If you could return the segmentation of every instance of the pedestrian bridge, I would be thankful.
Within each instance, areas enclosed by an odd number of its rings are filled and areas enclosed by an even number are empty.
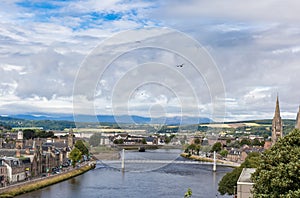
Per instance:
[[[186,160],[181,160],[183,161],[177,160],[164,160],[146,159],[129,159],[124,161],[125,164],[176,164],[197,165],[211,165],[215,164],[213,162],[209,162]],[[97,161],[97,164],[120,164],[123,162],[120,160],[100,160],[102,161]],[[235,163],[217,163],[217,166],[229,166],[236,167],[240,165],[236,163]]]

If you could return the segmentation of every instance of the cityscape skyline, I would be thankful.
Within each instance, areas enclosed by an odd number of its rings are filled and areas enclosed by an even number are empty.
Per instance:
[[[158,44],[170,38],[164,30],[165,27],[175,30],[195,40],[196,43],[203,47],[215,64],[224,86],[224,97],[217,98],[224,102],[226,111],[224,115],[224,121],[260,119],[272,119],[277,94],[279,97],[282,119],[295,119],[300,105],[300,93],[296,91],[300,82],[299,58],[300,48],[300,26],[297,22],[300,18],[300,14],[297,9],[300,3],[290,0],[283,2],[270,1],[258,2],[242,2],[235,0],[224,2],[198,1],[192,0],[186,2],[176,1],[98,1],[94,0],[80,1],[65,1],[53,0],[45,2],[21,0],[0,2],[0,61],[0,115],[36,112],[49,113],[73,113],[74,86],[80,69],[91,52],[105,41],[131,29],[138,34],[149,28],[161,28],[162,31],[150,35],[143,34],[140,40],[134,41],[134,37],[113,43],[113,48],[106,48],[104,55],[112,54],[116,49],[138,49],[141,45],[154,39]],[[151,117],[164,116],[190,116],[211,117],[214,104],[212,90],[206,78],[207,73],[196,74],[190,69],[191,61],[169,51],[140,49],[126,54],[113,62],[102,77],[99,73],[98,79],[89,78],[90,73],[86,76],[87,84],[97,82],[91,96],[79,91],[76,96],[85,97],[82,106],[92,101],[92,112],[103,115],[128,114]],[[138,75],[133,79],[142,81],[145,77],[145,73],[174,84],[175,89],[160,81],[155,84],[142,84],[130,90],[130,99],[126,101],[129,107],[120,109],[120,113],[116,113],[114,107],[119,110],[124,104],[117,101],[112,105],[116,87],[126,75],[134,76],[136,71]],[[186,76],[178,83],[172,81],[172,72],[167,73],[169,68]],[[185,47],[184,43],[175,43],[169,46],[170,51],[180,45],[187,53],[191,45]],[[138,71],[137,66],[153,63],[153,69],[149,66],[146,70]],[[184,104],[187,110],[182,112],[182,101],[186,100],[189,105]],[[191,109],[198,109],[195,114]],[[79,110],[78,114],[87,112]],[[186,89],[189,84],[192,89]]]

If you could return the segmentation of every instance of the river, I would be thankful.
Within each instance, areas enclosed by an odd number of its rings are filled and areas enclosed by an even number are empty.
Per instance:
[[[125,172],[120,170],[121,166],[120,163],[112,163],[103,161],[99,161],[95,169],[77,177],[68,180],[39,190],[18,196],[18,198],[32,197],[33,198],[120,198],[156,198],[160,197],[165,198],[182,198],[187,189],[191,188],[194,197],[205,198],[213,198],[218,197],[227,198],[233,196],[221,196],[217,190],[220,179],[228,172],[232,170],[232,168],[221,166],[217,166],[217,172],[212,172],[212,165],[202,164],[195,164],[161,163],[157,164],[153,163],[127,164],[125,159]],[[125,156],[126,159],[159,160],[186,160],[179,156],[180,150],[172,150],[158,149],[158,150],[142,152],[126,151]]]

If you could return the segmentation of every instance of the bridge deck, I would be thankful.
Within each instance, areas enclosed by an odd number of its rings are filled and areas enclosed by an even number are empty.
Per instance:
[[[129,164],[198,164],[213,165],[213,162],[192,161],[186,161],[168,160],[149,160],[131,159],[133,160],[128,159],[130,160],[125,160],[125,165],[126,163]],[[103,160],[101,161],[96,162],[99,164],[105,163],[103,164],[121,164],[121,160]],[[225,164],[217,163],[217,166],[231,166],[236,167],[240,165],[236,163]]]

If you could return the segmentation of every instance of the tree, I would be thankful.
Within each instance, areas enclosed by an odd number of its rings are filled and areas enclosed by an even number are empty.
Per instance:
[[[213,146],[211,150],[211,152],[216,151],[217,152],[221,151],[222,147],[222,144],[220,142],[216,142]]]
[[[89,140],[89,144],[93,146],[99,146],[101,138],[101,134],[100,133],[96,133],[92,135]]]
[[[245,139],[245,138],[241,140],[240,143],[241,146],[246,145],[251,145],[251,143],[250,139]]]
[[[146,139],[144,137],[141,142],[143,144],[147,144]]]
[[[89,151],[85,145],[82,140],[77,140],[74,146],[79,149],[83,156],[84,155],[88,155],[89,153]]]
[[[201,149],[201,145],[200,144],[196,144],[195,151],[196,149],[196,153],[198,156]]]
[[[197,137],[194,141],[195,144],[200,144],[201,142],[202,141],[198,138]]]
[[[75,147],[70,153],[69,158],[72,160],[72,164],[74,168],[76,164],[79,160],[81,160],[82,156],[82,155],[81,151],[77,148]]]
[[[31,129],[24,129],[23,131],[23,135],[24,139],[33,139],[35,136],[35,131]]]
[[[223,157],[226,157],[228,155],[228,151],[224,149],[220,151],[220,155]]]
[[[261,146],[261,141],[260,143],[259,139],[255,138],[252,142],[252,145],[255,146]]]
[[[184,198],[190,198],[192,196],[192,192],[191,188],[188,188],[187,192],[185,193]]]
[[[165,143],[168,144],[170,143],[171,139],[169,136],[165,136]]]
[[[295,129],[286,136],[277,142],[268,150],[263,153],[261,162],[256,171],[252,176],[252,181],[255,183],[253,191],[254,197],[300,197],[300,135],[300,130]]]
[[[190,154],[194,154],[194,152],[196,149],[196,145],[194,144],[190,144],[188,147],[188,151],[192,153]]]
[[[116,139],[112,142],[115,144],[123,144],[124,142],[124,140],[122,139]]]
[[[243,168],[255,168],[259,166],[260,160],[260,153],[254,152],[250,153],[249,153],[247,157],[240,167],[234,168],[232,172],[230,172],[223,176],[223,177],[219,183],[219,187],[218,190],[221,194],[222,195],[226,194],[233,195],[234,193],[234,187],[236,186],[237,182],[238,179],[241,173]]]

